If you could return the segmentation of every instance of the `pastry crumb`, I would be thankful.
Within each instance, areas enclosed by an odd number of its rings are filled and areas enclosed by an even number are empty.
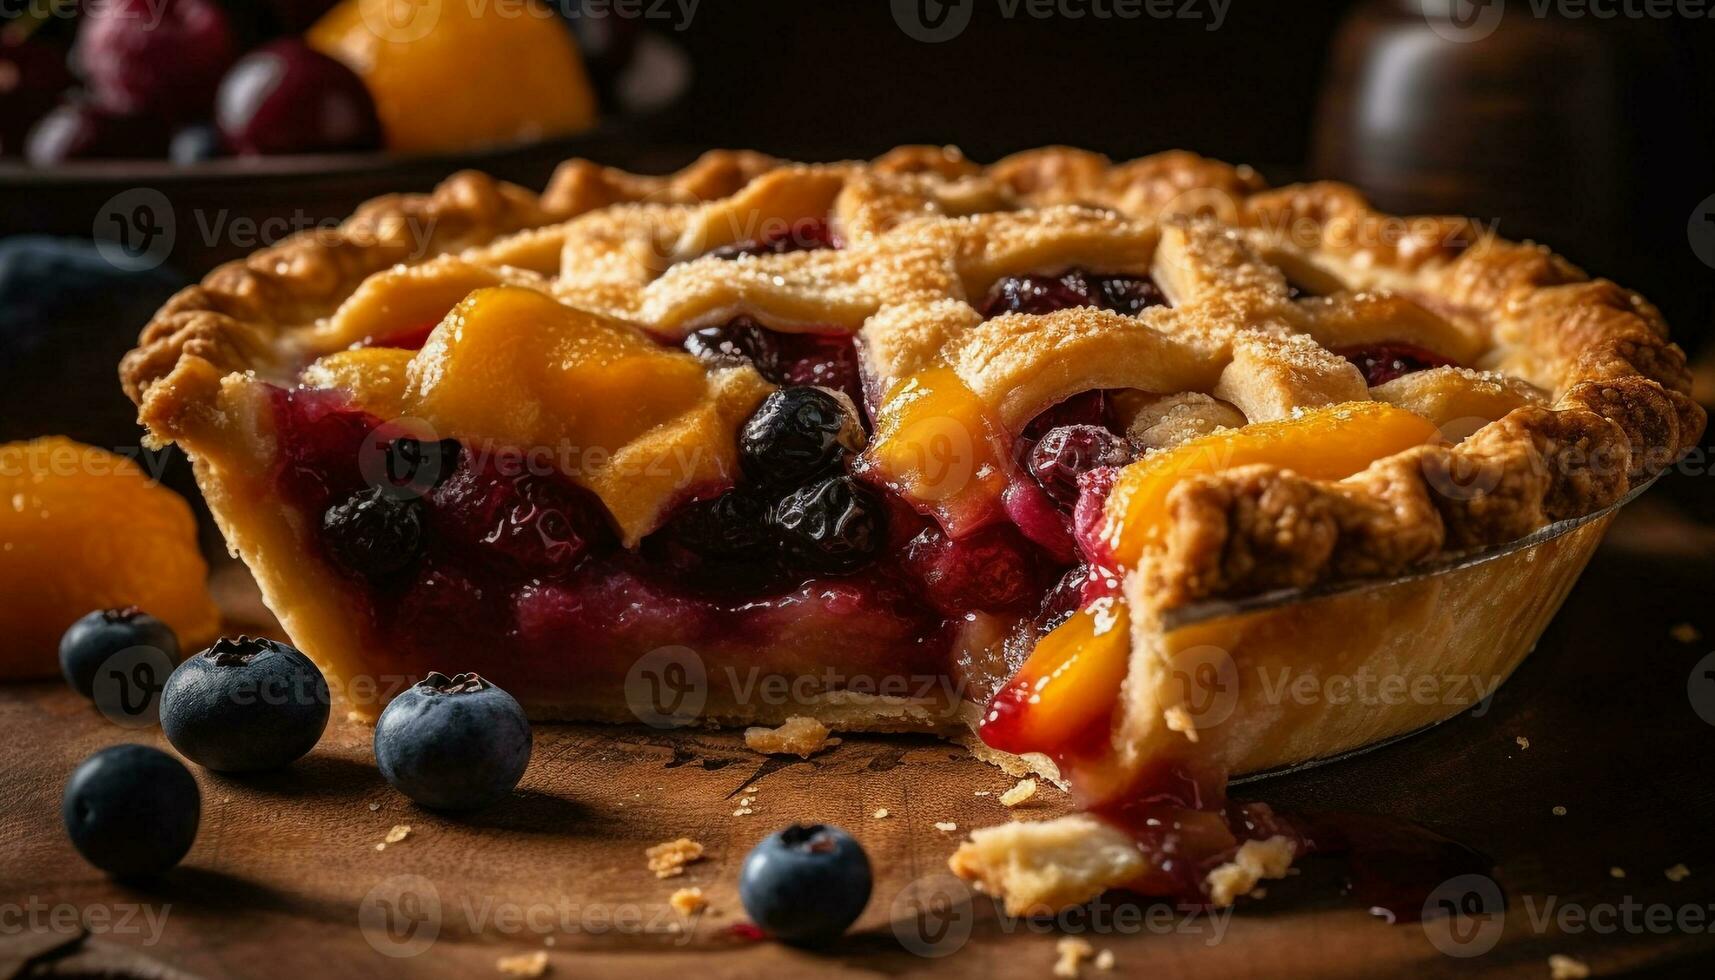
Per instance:
[[[539,950],[528,953],[501,957],[495,962],[498,971],[509,976],[531,978],[540,977],[546,974],[549,968],[548,954],[544,951]]]
[[[1524,736],[1516,736],[1515,741],[1520,749],[1529,749],[1531,744],[1529,739]]]
[[[1168,730],[1183,734],[1189,741],[1194,743],[1200,740],[1193,715],[1182,705],[1174,705],[1163,712],[1164,721]]]
[[[1690,876],[1690,871],[1685,864],[1681,863],[1666,869],[1664,873],[1668,880],[1675,882],[1679,882],[1684,880]]]
[[[707,907],[707,902],[700,887],[693,886],[676,890],[669,896],[668,905],[682,916],[689,917],[701,911]]]
[[[1267,894],[1266,887],[1259,886],[1254,888],[1248,893],[1248,897],[1254,900],[1260,900],[1266,898]]]
[[[409,825],[399,824],[393,826],[388,832],[384,839],[384,843],[391,844],[397,843],[403,841],[411,834],[413,828]]]
[[[1609,873],[1612,878],[1619,879],[1624,879],[1626,876],[1626,872],[1622,867],[1614,866],[1609,868]]]
[[[683,838],[658,844],[646,849],[645,853],[648,860],[648,869],[656,874],[656,878],[666,878],[683,874],[686,865],[700,860],[703,856],[704,850],[703,845],[688,838]]]
[[[380,808],[380,803],[376,802],[372,802],[368,804],[368,809],[372,812],[377,812]]]
[[[745,745],[753,751],[764,754],[790,754],[805,758],[840,743],[839,739],[829,737],[829,731],[821,722],[806,716],[790,716],[778,728],[755,727],[747,728],[744,735]]]
[[[1096,956],[1093,961],[1093,965],[1099,970],[1104,971],[1110,971],[1114,968],[1116,961],[1115,953],[1108,949],[1102,949]]]
[[[752,815],[755,811],[753,808],[741,806],[733,811],[732,816],[737,817]]]
[[[1229,907],[1238,896],[1248,894],[1264,879],[1279,879],[1287,874],[1294,856],[1294,846],[1285,836],[1275,836],[1262,841],[1246,841],[1230,861],[1210,871],[1205,880],[1209,890],[1211,904],[1216,907]]]
[[[999,797],[999,802],[1006,807],[1014,807],[1030,799],[1035,795],[1038,785],[1036,780],[1032,778],[1024,778]]]
[[[1561,954],[1553,954],[1548,957],[1548,963],[1551,980],[1581,980],[1590,976],[1590,969],[1587,964],[1575,958]]]
[[[888,809],[884,807],[875,810],[872,816],[875,819],[885,819],[889,817],[890,813]]]
[[[1673,626],[1669,631],[1671,638],[1683,644],[1695,644],[1701,639],[1701,633],[1695,626],[1688,622],[1683,622]]]
[[[1566,807],[1562,805],[1557,805],[1552,808],[1552,813],[1557,816],[1565,816],[1568,812]]]
[[[991,791],[979,790],[975,791],[973,795],[977,797],[983,797],[991,795]]]
[[[346,715],[347,722],[355,724],[369,726],[371,722],[368,716],[356,710],[349,710]]]
[[[1079,976],[1081,963],[1095,955],[1094,947],[1086,940],[1075,937],[1063,937],[1056,942],[1056,950],[1058,958],[1053,969],[1053,976],[1074,980]]]
[[[933,824],[937,830],[945,832],[952,832],[957,830],[957,826],[956,822],[950,821],[940,821]]]

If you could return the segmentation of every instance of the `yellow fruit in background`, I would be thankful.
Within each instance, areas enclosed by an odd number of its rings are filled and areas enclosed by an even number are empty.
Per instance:
[[[92,610],[135,605],[171,625],[188,653],[218,634],[220,615],[206,588],[207,567],[197,547],[195,521],[190,506],[176,494],[154,482],[130,459],[58,436],[0,445],[0,620],[0,680],[57,676],[59,637],[73,621]]]
[[[565,22],[549,6],[532,0],[342,0],[306,34],[310,46],[347,64],[364,80],[374,99],[390,149],[412,152],[461,150],[488,144],[563,135],[589,128],[596,120],[596,100],[573,37]]]

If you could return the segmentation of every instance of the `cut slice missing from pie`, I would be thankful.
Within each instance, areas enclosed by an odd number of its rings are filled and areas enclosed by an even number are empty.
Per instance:
[[[1433,723],[1475,701],[1411,696],[1357,705],[1317,693],[1339,679],[1504,678],[1537,638],[1596,544],[1607,510],[1674,460],[1703,430],[1681,354],[1643,298],[1464,219],[1386,217],[1341,184],[1267,188],[1253,172],[1176,152],[1120,164],[1069,148],[1037,150],[979,167],[950,149],[908,147],[869,163],[802,165],[725,152],[658,179],[569,162],[542,195],[463,173],[430,194],[373,201],[337,231],[300,236],[218,270],[163,308],[121,370],[152,441],[183,446],[222,529],[295,642],[323,664],[361,710],[431,670],[479,671],[542,718],[742,725],[813,716],[833,729],[942,732],[1014,772],[1034,771],[1074,790],[1087,814],[976,831],[952,866],[1020,911],[1079,902],[1112,885],[1226,902],[1289,865],[1305,837],[1262,805],[1227,802],[1225,777],[1328,756]]]

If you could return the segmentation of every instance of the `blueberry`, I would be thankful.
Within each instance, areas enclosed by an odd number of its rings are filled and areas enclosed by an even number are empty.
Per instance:
[[[767,561],[775,551],[768,525],[769,505],[764,499],[735,489],[710,500],[700,501],[687,505],[676,513],[665,529],[682,546],[696,555],[711,562],[736,564]]]
[[[92,611],[73,623],[62,636],[59,653],[61,671],[68,684],[85,698],[92,698],[98,670],[113,655],[133,647],[151,647],[164,652],[175,665],[181,656],[177,636],[165,623],[135,607]]]
[[[787,494],[775,506],[770,518],[777,538],[798,565],[811,571],[835,574],[852,571],[871,560],[886,542],[886,504],[877,492],[845,475],[822,480]]]
[[[817,825],[793,825],[766,838],[747,854],[739,878],[740,900],[753,922],[785,942],[805,944],[823,943],[839,937],[859,916],[868,902],[872,887],[872,871],[864,850],[848,833],[836,827]]]
[[[200,795],[195,779],[181,762],[156,749],[138,744],[122,744],[96,752],[77,767],[66,784],[62,801],[62,819],[72,843],[88,862],[113,876],[124,877],[158,874],[171,868],[181,860],[194,842],[200,819]]]
[[[219,158],[224,154],[224,146],[218,130],[211,124],[198,124],[182,128],[174,134],[169,145],[168,156],[175,164],[186,165],[200,163]]]
[[[688,335],[683,343],[684,349],[702,359],[720,366],[750,361],[765,378],[773,379],[781,377],[782,357],[780,336],[752,320],[741,317],[726,324],[699,329]]]
[[[323,535],[335,562],[349,571],[367,578],[380,579],[402,570],[415,560],[421,547],[423,535],[422,503],[417,499],[397,496],[380,487],[357,494],[327,510],[322,521]]]
[[[227,773],[281,768],[309,752],[325,731],[330,711],[329,689],[321,672],[303,653],[284,643],[257,637],[220,638],[212,647],[184,661],[169,678],[162,695],[161,724],[168,739],[181,754],[206,768]]]
[[[531,728],[522,708],[513,697],[475,673],[462,673],[452,677],[434,671],[394,699],[384,710],[374,729],[374,753],[382,775],[398,790],[426,807],[452,810],[481,808],[504,799],[515,787],[526,768],[532,750]]]
[[[742,429],[739,439],[740,463],[748,477],[760,483],[780,487],[794,487],[838,465],[844,457],[858,447],[862,433],[857,421],[839,398],[822,389],[811,386],[793,386],[777,390],[766,397]]]

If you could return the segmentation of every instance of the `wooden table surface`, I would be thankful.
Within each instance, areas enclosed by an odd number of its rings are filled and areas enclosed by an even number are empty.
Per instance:
[[[1059,923],[1007,920],[982,896],[939,917],[916,909],[945,890],[944,861],[966,829],[1009,817],[995,797],[1013,781],[954,747],[919,738],[854,738],[806,762],[750,754],[732,735],[575,726],[538,726],[531,766],[511,801],[469,819],[427,813],[390,790],[373,768],[366,727],[336,717],[312,755],[280,773],[238,779],[195,770],[203,793],[203,828],[184,865],[150,886],[114,884],[79,860],[60,827],[59,798],[66,775],[88,753],[126,739],[167,747],[158,730],[120,730],[58,684],[0,688],[0,976],[45,974],[498,977],[501,957],[544,950],[551,976],[951,975],[994,978],[1050,976],[1059,931],[1074,931],[1115,955],[1117,975],[1258,977],[1492,974],[1546,978],[1550,954],[1576,956],[1600,976],[1636,971],[1706,975],[1715,954],[1715,787],[1715,680],[1699,669],[1713,666],[1715,529],[1685,516],[1707,477],[1679,477],[1679,490],[1653,493],[1627,510],[1532,657],[1484,710],[1362,756],[1241,787],[1239,794],[1288,809],[1351,810],[1409,818],[1494,856],[1505,915],[1473,916],[1457,936],[1415,924],[1386,925],[1341,895],[1341,860],[1321,857],[1229,915],[1208,916],[1116,896]],[[820,954],[747,938],[734,884],[742,856],[763,835],[794,820],[826,820],[848,828],[865,844],[879,877],[870,906],[850,937]],[[704,843],[707,855],[678,878],[659,880],[645,868],[644,848],[682,835]],[[701,886],[711,907],[686,923],[666,903],[678,886]],[[1034,816],[1061,811],[1066,802],[1050,790],[1023,809]],[[376,849],[395,825],[410,825],[406,839]],[[745,795],[754,813],[733,815]],[[1706,638],[1684,640],[1686,622]]]

